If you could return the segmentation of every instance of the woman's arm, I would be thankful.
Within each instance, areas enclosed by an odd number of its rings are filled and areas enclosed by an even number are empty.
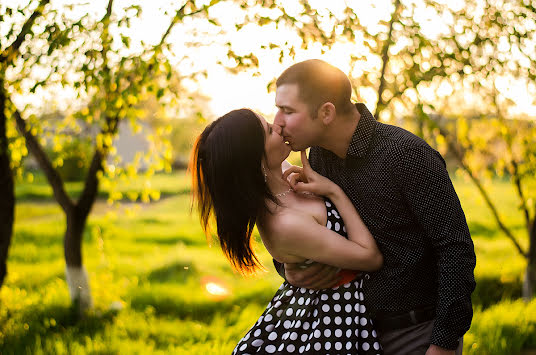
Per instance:
[[[270,231],[272,243],[276,246],[277,254],[303,258],[345,269],[368,271],[378,270],[382,265],[383,259],[370,233],[361,237],[363,227],[358,226],[346,227],[349,240],[321,225],[311,216],[304,213],[287,213],[276,217],[277,221]],[[339,209],[342,219],[349,218],[360,219],[358,214],[344,213]],[[279,260],[285,262],[294,262],[289,260]]]
[[[286,253],[314,260],[323,263],[343,268],[366,271],[378,270],[383,265],[383,258],[373,237],[356,210],[352,203],[340,187],[328,179],[318,174],[311,169],[304,151],[302,151],[302,158],[303,170],[300,172],[304,180],[293,185],[296,191],[306,191],[328,197],[336,206],[345,224],[348,237],[347,239],[317,223],[314,218],[305,214],[291,214],[283,215],[278,218],[276,237]]]

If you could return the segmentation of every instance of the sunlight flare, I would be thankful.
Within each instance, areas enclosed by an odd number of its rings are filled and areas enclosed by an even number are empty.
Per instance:
[[[215,277],[206,277],[202,279],[202,284],[204,288],[210,297],[216,299],[221,299],[225,298],[231,294],[229,289],[222,280]]]

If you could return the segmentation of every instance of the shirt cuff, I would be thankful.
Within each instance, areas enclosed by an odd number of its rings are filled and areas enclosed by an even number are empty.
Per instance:
[[[456,350],[459,344],[460,337],[454,332],[450,329],[441,328],[434,326],[431,339],[431,343],[442,348],[450,350]]]

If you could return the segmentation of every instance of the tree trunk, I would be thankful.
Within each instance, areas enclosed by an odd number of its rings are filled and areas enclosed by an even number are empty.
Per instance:
[[[374,115],[374,116],[378,121],[380,113],[386,108],[386,104],[383,98],[383,94],[385,90],[385,85],[386,81],[385,76],[386,69],[389,61],[389,48],[393,42],[392,35],[393,28],[393,24],[397,21],[400,4],[400,0],[395,0],[395,7],[389,22],[389,28],[387,38],[383,46],[381,55],[382,59],[382,67],[380,77],[380,81],[377,93],[378,94],[378,98]]]
[[[98,192],[98,181],[97,174],[102,168],[102,154],[96,149],[86,179],[83,191],[79,199],[75,205],[71,205],[65,212],[67,220],[67,226],[64,241],[64,249],[66,264],[66,278],[69,288],[71,299],[75,307],[77,306],[81,315],[93,305],[87,273],[82,262],[82,247],[83,235],[88,217],[96,200]]]
[[[7,136],[7,118],[5,114],[5,100],[3,83],[0,81],[0,196],[3,196],[0,199],[0,288],[7,274],[7,262],[8,252],[12,236],[14,220],[14,208],[15,204],[14,183],[10,163]]]
[[[82,195],[76,205],[69,197],[64,187],[63,181],[51,163],[48,157],[36,138],[32,135],[17,109],[14,113],[18,129],[25,138],[28,149],[35,158],[44,172],[53,191],[54,197],[60,205],[66,216],[66,229],[64,239],[64,252],[66,264],[66,278],[69,288],[71,299],[81,314],[92,307],[92,299],[87,274],[82,262],[82,238],[88,216],[96,199],[98,188],[97,173],[101,165],[101,157],[100,153],[95,153]]]
[[[536,211],[529,232],[529,250],[527,260],[527,266],[524,283],[523,284],[523,298],[528,301],[532,299],[535,294],[536,284]]]
[[[67,225],[64,240],[64,249],[66,265],[66,279],[69,288],[71,300],[74,306],[78,308],[79,313],[82,314],[87,310],[91,308],[93,303],[87,273],[82,263],[82,240],[87,218],[87,215],[80,213],[79,208],[74,207],[66,212]]]

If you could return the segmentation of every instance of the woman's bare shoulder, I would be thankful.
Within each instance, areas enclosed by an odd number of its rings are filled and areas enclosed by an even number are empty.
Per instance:
[[[270,253],[277,261],[291,263],[304,261],[304,258],[297,257],[290,252],[288,246],[296,244],[294,240],[297,236],[298,228],[303,227],[304,224],[317,222],[312,217],[300,211],[286,208],[284,208],[272,214],[265,216],[260,224],[258,225],[264,245]]]
[[[285,238],[290,235],[294,235],[295,231],[305,224],[311,223],[318,224],[314,217],[304,211],[298,209],[288,208],[282,208],[271,215],[266,216],[263,223],[265,230],[270,238],[274,239],[274,238],[278,239]]]

